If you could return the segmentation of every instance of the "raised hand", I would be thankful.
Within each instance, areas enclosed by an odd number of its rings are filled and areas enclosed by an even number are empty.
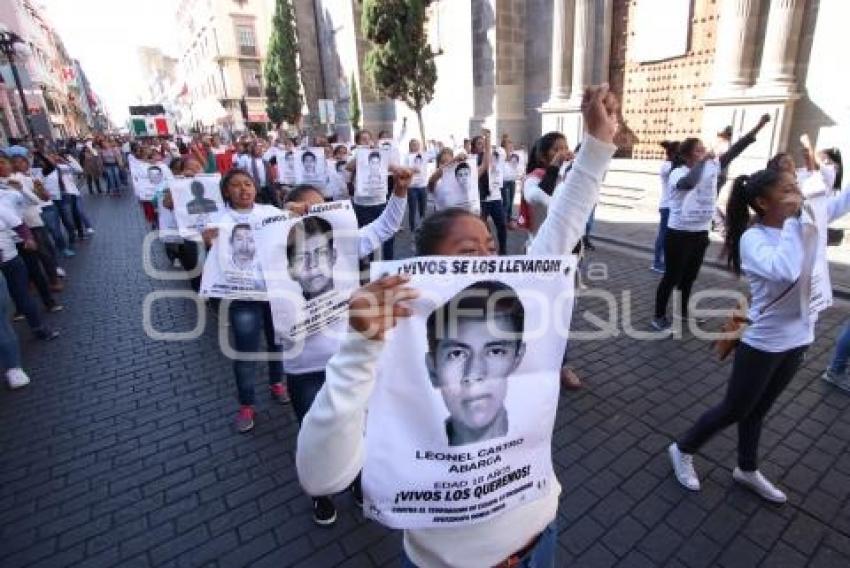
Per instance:
[[[360,288],[353,293],[349,302],[349,321],[351,328],[358,332],[367,339],[379,341],[383,339],[387,331],[393,328],[401,318],[409,317],[412,312],[403,303],[418,296],[418,291],[406,286],[411,277],[404,275],[396,275],[384,277]]]
[[[608,83],[597,86],[590,86],[585,89],[581,107],[587,132],[592,136],[603,142],[612,143],[619,127],[618,115],[619,111],[619,102],[616,96],[610,92]]]

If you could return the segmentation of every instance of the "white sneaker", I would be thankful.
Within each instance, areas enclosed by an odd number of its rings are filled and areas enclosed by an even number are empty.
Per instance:
[[[676,443],[672,443],[668,448],[668,453],[677,479],[681,485],[692,491],[700,491],[700,482],[696,472],[693,466],[693,455],[681,452]]]
[[[735,481],[745,486],[763,498],[773,503],[782,504],[787,501],[787,496],[762,475],[758,470],[751,472],[744,472],[739,467],[735,467],[732,476]]]
[[[20,368],[14,368],[8,370],[6,373],[9,389],[18,389],[27,386],[30,382],[28,375]]]

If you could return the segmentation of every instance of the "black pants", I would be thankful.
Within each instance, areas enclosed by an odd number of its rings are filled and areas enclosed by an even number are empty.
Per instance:
[[[668,228],[664,241],[665,269],[664,275],[657,288],[655,311],[655,317],[660,318],[666,315],[670,297],[674,288],[678,288],[681,293],[682,306],[681,311],[682,317],[687,317],[688,311],[688,304],[693,284],[699,273],[709,242],[708,231],[691,232]]]
[[[488,217],[492,220],[495,227],[500,256],[507,254],[507,233],[504,208],[501,200],[495,200],[491,201],[481,201],[482,218],[486,224]]]
[[[201,254],[201,249],[202,245],[196,241],[187,239],[180,244],[176,252],[179,259],[184,270],[191,273],[198,265]],[[190,283],[191,287],[195,292],[199,291],[201,280],[201,274],[190,278]]]
[[[49,288],[47,277],[44,272],[41,265],[39,256],[36,251],[27,250],[23,245],[19,244],[17,246],[19,256],[24,262],[26,266],[29,280],[35,287],[45,307],[49,309],[56,305]]]
[[[86,174],[87,185],[89,190],[89,194],[94,194],[93,186],[96,187],[97,193],[100,194],[102,193],[101,184],[101,176]]]
[[[756,471],[758,461],[758,447],[763,420],[778,397],[788,385],[803,361],[804,354],[808,347],[804,346],[778,353],[765,352],[741,343],[736,350],[731,375],[724,400],[718,405],[707,411],[677,444],[682,453],[695,453],[718,432],[734,423],[738,423],[738,467],[744,471]]]
[[[47,278],[50,283],[56,283],[58,279],[56,251],[47,228],[43,226],[41,227],[32,227],[31,231],[38,247],[36,253],[37,254],[41,265]]]
[[[287,388],[290,395],[293,409],[300,425],[309,410],[316,396],[325,382],[325,370],[310,373],[298,374],[286,374]]]

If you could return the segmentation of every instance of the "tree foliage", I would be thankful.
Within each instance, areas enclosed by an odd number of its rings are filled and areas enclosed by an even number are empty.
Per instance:
[[[378,94],[403,102],[415,111],[419,120],[421,133],[424,139],[421,111],[433,98],[437,77],[434,53],[426,38],[426,0],[364,0],[360,26],[365,37],[372,42],[372,46],[365,59],[366,73]]]
[[[272,31],[269,41],[265,66],[265,77],[267,108],[269,118],[277,127],[284,121],[295,125],[301,117],[302,103],[298,63],[299,56],[293,6],[290,0],[277,0],[275,12],[272,23]]]

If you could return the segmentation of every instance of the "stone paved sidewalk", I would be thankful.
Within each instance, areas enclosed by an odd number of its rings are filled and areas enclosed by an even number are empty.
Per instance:
[[[137,206],[127,197],[85,199],[99,233],[67,265],[66,312],[48,317],[64,334],[49,345],[32,342],[20,326],[25,362],[34,382],[27,390],[0,393],[0,567],[57,566],[125,567],[242,566],[365,567],[398,565],[401,537],[361,518],[348,495],[339,496],[340,521],[326,531],[312,526],[308,501],[300,491],[292,463],[297,424],[290,410],[271,403],[258,383],[259,415],[254,433],[235,434],[231,424],[236,405],[230,362],[218,352],[216,318],[207,317],[202,338],[186,342],[157,342],[144,335],[142,321],[144,298],[154,290],[182,290],[182,284],[151,279],[142,271],[141,244],[144,232]],[[783,507],[769,506],[731,484],[729,471],[734,462],[734,431],[726,432],[708,446],[696,463],[705,481],[700,495],[684,492],[673,479],[663,450],[671,438],[686,429],[701,411],[721,398],[729,367],[713,361],[704,345],[686,333],[682,339],[640,342],[624,336],[570,343],[570,360],[589,386],[580,393],[562,393],[553,445],[554,464],[562,486],[558,566],[602,567],[611,566],[796,566],[850,566],[850,398],[819,381],[839,324],[850,315],[845,304],[826,313],[806,364],[768,418],[763,441],[764,471],[789,491],[790,503]],[[657,276],[647,271],[647,259],[600,246],[590,259],[598,276],[605,265],[608,278],[589,282],[591,289],[609,290],[624,301],[618,306],[617,329],[625,328],[624,294],[631,294],[634,327],[645,328]],[[191,300],[163,299],[151,306],[151,321],[160,332],[194,328],[198,312]],[[605,314],[601,300],[585,296],[575,309],[574,330],[588,329],[593,323],[586,313]],[[739,286],[727,277],[706,269],[697,288]],[[409,251],[409,232],[396,244],[399,252]],[[523,235],[513,233],[512,248],[518,251]],[[163,259],[156,246],[154,260],[163,268]]]

